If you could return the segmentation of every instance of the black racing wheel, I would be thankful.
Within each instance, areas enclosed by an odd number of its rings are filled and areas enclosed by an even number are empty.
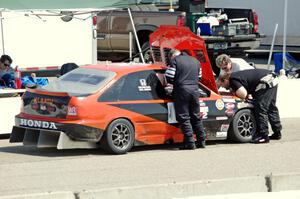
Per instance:
[[[113,154],[124,154],[128,152],[132,147],[134,142],[135,136],[135,134],[134,129],[132,125],[128,120],[124,119],[116,119],[109,125],[103,136],[103,137],[100,142],[100,146],[106,151]]]
[[[256,125],[255,118],[251,110],[249,109],[242,109],[235,114],[231,124],[230,126],[228,138],[235,142],[246,143],[251,141],[252,137],[252,136],[256,131]]]

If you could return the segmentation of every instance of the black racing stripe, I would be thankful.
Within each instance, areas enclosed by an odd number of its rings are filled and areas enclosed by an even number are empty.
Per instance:
[[[150,117],[156,120],[168,123],[168,112],[167,105],[164,103],[142,103],[140,104],[111,104],[109,105],[113,106],[131,111],[145,116]]]

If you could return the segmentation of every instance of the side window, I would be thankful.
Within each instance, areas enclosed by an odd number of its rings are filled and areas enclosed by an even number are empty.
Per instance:
[[[153,75],[152,82],[150,83],[152,88],[153,88],[153,96],[156,96],[155,100],[156,99],[168,99],[171,97],[167,95],[165,90],[164,87],[165,87],[167,83],[165,77],[165,71],[163,70],[159,71],[156,71]]]
[[[204,54],[205,53],[201,50],[195,50],[194,53],[195,51],[196,58],[199,62],[200,60],[200,63],[205,63],[206,61]]]
[[[99,101],[104,102],[104,101],[111,102],[116,101],[139,100],[163,99],[166,97],[163,86],[157,76],[155,71],[151,70],[149,71],[145,71],[135,72],[127,75],[118,80],[115,84],[110,87],[105,93],[101,95]]]
[[[125,77],[122,77],[103,93],[98,100],[98,101],[103,102],[110,102],[119,101],[119,97],[122,90],[124,86],[125,81]]]

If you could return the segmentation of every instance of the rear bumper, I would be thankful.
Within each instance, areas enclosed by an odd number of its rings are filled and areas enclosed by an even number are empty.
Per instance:
[[[24,146],[34,146],[38,148],[43,148],[54,147],[58,149],[91,148],[98,148],[99,146],[96,142],[84,141],[77,141],[72,139],[63,132],[62,131],[46,130],[30,128],[26,128],[15,126],[14,125],[12,132],[10,136],[10,143],[22,142]]]
[[[221,49],[217,49],[215,48],[215,44],[211,43],[212,44],[207,44],[207,48],[208,52],[212,52],[210,51],[216,52],[220,51],[221,52],[225,52],[235,51],[239,50],[239,51],[243,50],[247,50],[254,49],[258,48],[260,44],[260,41],[254,40],[256,41],[247,41],[231,42],[227,43],[226,48]],[[221,41],[220,43],[222,43]]]
[[[45,121],[29,119],[25,118],[17,117],[15,117],[15,127],[17,128],[24,129],[28,129],[42,133],[45,131],[62,132],[72,139],[74,140],[81,141],[87,141],[96,142],[100,141],[100,140],[103,135],[104,130],[88,126],[77,124],[62,123]],[[14,129],[13,128],[12,134],[14,133]]]

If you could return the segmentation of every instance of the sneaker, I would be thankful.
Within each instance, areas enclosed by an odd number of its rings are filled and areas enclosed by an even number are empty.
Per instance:
[[[202,141],[196,141],[196,147],[199,148],[205,148],[206,146],[206,141],[204,140],[200,140]]]
[[[195,143],[190,143],[188,144],[184,144],[183,146],[179,147],[179,150],[192,150],[196,149],[196,147]]]
[[[263,143],[269,143],[270,140],[268,136],[264,135],[260,136],[258,136],[253,138],[251,142],[252,143],[258,144]]]
[[[274,140],[280,140],[282,136],[281,137],[281,133],[273,133],[270,137],[269,135],[269,139]]]

